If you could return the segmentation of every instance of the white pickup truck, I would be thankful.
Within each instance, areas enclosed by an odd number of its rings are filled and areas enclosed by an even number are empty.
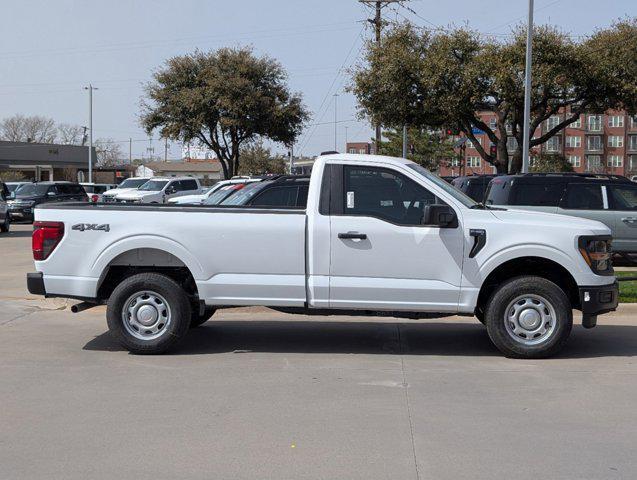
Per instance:
[[[335,154],[317,158],[312,172],[306,209],[290,208],[227,207],[133,204],[45,204],[35,209],[33,251],[37,273],[27,274],[28,290],[34,294],[81,299],[74,312],[106,302],[108,327],[124,346],[135,353],[160,353],[175,345],[193,327],[206,321],[219,307],[260,305],[286,312],[313,314],[377,315],[413,318],[433,318],[454,315],[474,315],[485,324],[492,341],[506,356],[528,358],[546,357],[560,350],[569,336],[573,323],[572,309],[581,309],[583,326],[594,327],[599,314],[617,309],[618,286],[610,260],[610,231],[602,223],[567,216],[489,208],[475,202],[421,166],[407,160],[380,156]]]

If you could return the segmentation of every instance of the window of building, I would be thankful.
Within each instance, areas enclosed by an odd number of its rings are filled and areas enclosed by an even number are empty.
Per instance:
[[[495,118],[491,118],[489,121],[489,127],[491,130],[495,130],[497,126],[497,121]]]
[[[572,183],[567,186],[566,192],[560,206],[565,209],[598,210],[603,209],[603,202],[601,188],[600,184],[578,184]]]
[[[554,128],[559,124],[561,119],[558,115],[553,115],[546,120],[546,131],[550,130]]]
[[[576,121],[569,125],[571,126],[568,127],[573,128],[581,128],[582,123],[581,122],[581,115]]]
[[[518,143],[516,138],[512,136],[508,136],[510,137],[507,137],[507,150],[511,152],[517,150],[518,146]]]
[[[611,127],[623,127],[624,125],[624,116],[622,115],[613,115],[608,117],[608,126]]]
[[[366,154],[367,152],[368,151],[364,148],[360,148],[358,151],[359,154]]]
[[[629,149],[635,151],[637,150],[637,135],[630,135],[628,144],[629,145]]]
[[[481,158],[478,156],[471,156],[467,157],[467,167],[476,168],[480,167],[481,163]]]
[[[560,141],[561,137],[559,136],[554,136],[550,138],[549,138],[546,143],[546,151],[549,152],[559,152],[560,150]]]
[[[623,157],[620,155],[609,155],[608,158],[608,166],[614,168],[622,167],[623,163]]]
[[[608,146],[617,148],[618,147],[623,147],[624,138],[621,136],[610,135],[609,137],[608,135]]]
[[[369,216],[379,218],[400,225],[420,225],[425,206],[441,202],[435,196],[425,188],[400,174],[386,169],[373,167],[344,166],[344,196],[343,201],[344,213],[348,215]]]
[[[631,171],[637,170],[637,155],[630,155],[629,158],[629,167]]]
[[[577,148],[581,147],[581,137],[579,136],[566,136],[566,147],[573,148]]]
[[[355,154],[357,153],[357,149],[355,148],[349,148],[348,153],[351,154]]]
[[[467,148],[475,148],[475,145],[473,141],[469,140],[467,140],[466,143]],[[481,146],[481,139],[482,138],[478,137],[475,139],[477,140],[477,144],[480,144]]]
[[[630,117],[631,129],[633,128],[637,128],[637,115],[635,115]]]
[[[458,158],[453,158],[452,160],[451,158],[450,166],[453,167],[459,167],[460,165],[460,159]]]
[[[602,116],[600,115],[589,115],[587,118],[587,127],[589,131],[601,131],[602,129]]]
[[[601,151],[602,149],[602,145],[601,136],[595,135],[593,136],[588,136],[587,139],[587,150],[592,151]]]
[[[574,167],[580,167],[581,165],[581,157],[579,156],[573,155],[569,155],[568,158],[568,162]]]
[[[511,134],[512,132],[512,123],[509,121],[508,120],[505,124],[505,127],[507,134]]]
[[[597,172],[601,169],[602,165],[601,160],[601,156],[599,155],[588,155],[586,159],[587,163],[587,171],[592,172]]]

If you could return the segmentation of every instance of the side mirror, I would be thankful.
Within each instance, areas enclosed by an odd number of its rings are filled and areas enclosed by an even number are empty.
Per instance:
[[[55,192],[47,192],[47,196],[52,197],[56,195]]]
[[[174,186],[170,186],[165,190],[165,194],[167,195],[171,195],[175,193],[176,193],[176,188]]]
[[[422,225],[431,226],[435,226],[443,228],[454,228],[458,226],[457,216],[454,210],[450,206],[441,204],[434,204],[425,206],[422,221]]]
[[[10,192],[8,198],[10,199],[14,199],[16,198],[16,194],[15,191],[11,191],[13,192]]]

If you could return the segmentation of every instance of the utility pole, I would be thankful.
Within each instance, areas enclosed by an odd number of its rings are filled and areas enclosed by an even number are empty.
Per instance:
[[[93,146],[93,131],[92,116],[93,102],[92,98],[93,90],[97,90],[97,88],[92,86],[91,84],[83,89],[88,90],[89,94],[89,144],[88,167],[88,183],[92,183],[92,174],[93,160],[92,156]]]
[[[381,43],[382,25],[382,8],[390,4],[403,2],[408,0],[359,0],[359,2],[368,5],[373,4],[375,9],[375,15],[373,19],[367,19],[374,26],[375,32],[375,42],[378,47]],[[381,140],[381,127],[379,123],[376,123],[375,128],[375,153],[378,154]]]
[[[531,90],[532,82],[532,47],[533,25],[533,20],[534,0],[529,0],[528,9],[527,35],[526,42],[525,77],[524,117],[523,132],[522,173],[528,173],[529,169],[530,117]]]
[[[294,142],[292,141],[290,145],[289,154],[289,171],[290,175],[294,175]]]
[[[337,151],[337,99],[339,95],[340,94],[337,93],[333,94],[334,100],[334,151]]]
[[[132,138],[129,138],[129,164],[132,165]]]
[[[164,161],[167,162],[168,152],[168,141],[166,136],[165,141],[165,148],[164,157]]]

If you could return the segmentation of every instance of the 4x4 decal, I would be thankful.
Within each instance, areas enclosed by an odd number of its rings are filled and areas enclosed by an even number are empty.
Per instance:
[[[110,232],[110,224],[86,224],[80,223],[82,224],[77,224],[72,226],[72,230],[75,230],[83,232],[88,230]]]

